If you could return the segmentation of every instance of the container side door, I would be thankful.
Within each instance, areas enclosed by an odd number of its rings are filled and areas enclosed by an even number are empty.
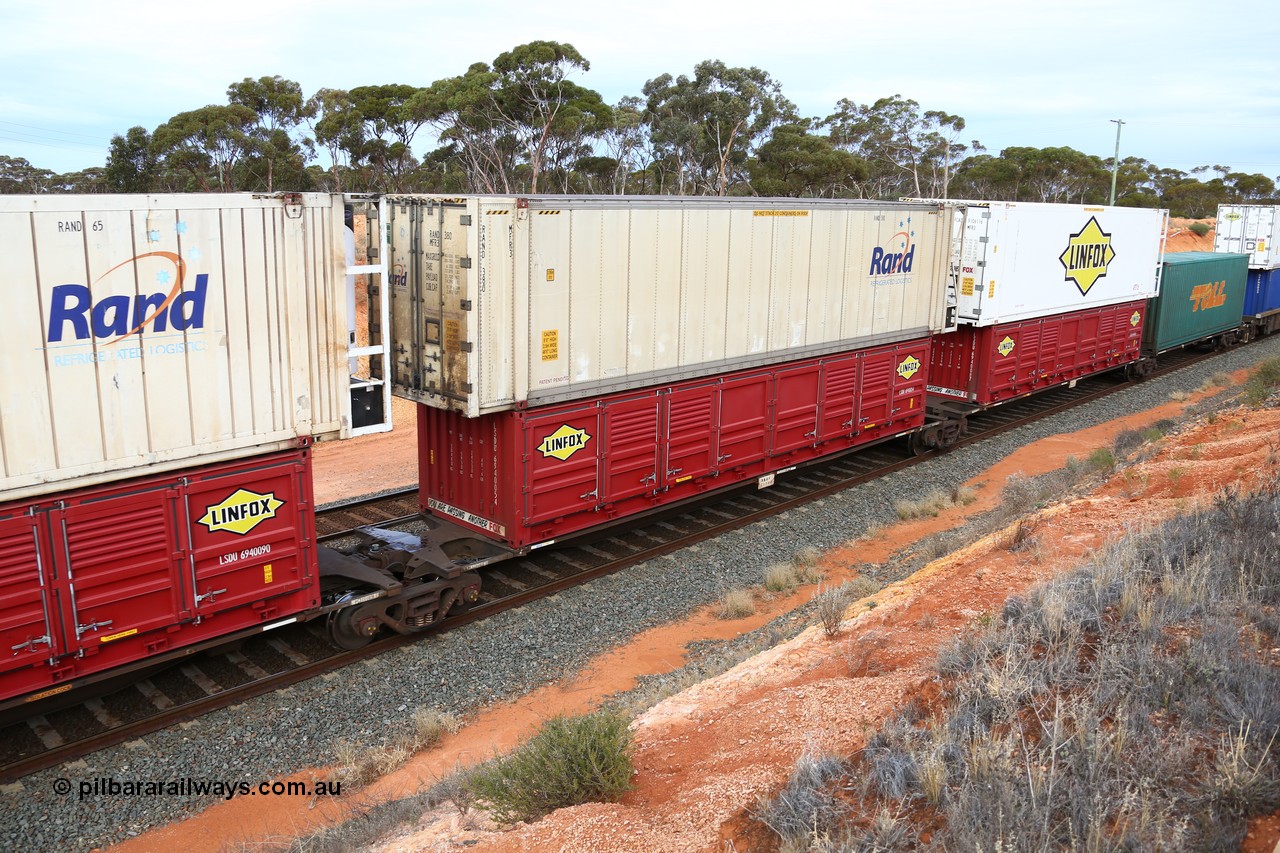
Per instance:
[[[708,475],[716,469],[716,435],[718,430],[719,388],[715,383],[673,390],[665,399],[666,430],[663,439],[663,487],[668,488],[685,481]]]
[[[754,462],[767,454],[769,431],[772,425],[770,416],[772,384],[772,374],[762,373],[724,382],[720,388],[719,426],[716,469],[723,470]]]
[[[47,538],[44,534],[43,516],[23,515],[0,519],[0,672],[24,666],[63,654],[66,650],[60,642],[60,633],[54,625],[53,603],[49,592]]]
[[[600,502],[599,470],[601,439],[601,418],[596,405],[528,418],[524,427],[525,486],[525,524],[533,524],[596,509]]]
[[[608,403],[604,409],[602,493],[601,503],[607,504],[642,494],[651,493],[656,489],[659,444],[658,439],[659,409],[660,398],[655,394],[642,398]]]
[[[898,346],[891,352],[892,376],[892,403],[890,409],[890,419],[895,422],[910,421],[923,421],[926,391],[925,381],[930,354],[930,344],[927,340]]]
[[[818,439],[823,441],[853,433],[858,377],[858,357],[850,356],[828,360],[822,363],[821,397]]]
[[[105,643],[180,622],[191,615],[186,600],[189,587],[182,571],[185,550],[178,527],[179,492],[176,488],[161,487],[88,498],[50,512],[50,523],[55,535],[55,556],[59,562],[57,583],[69,648],[88,651]]]
[[[188,563],[196,613],[205,615],[293,592],[310,584],[310,500],[303,477],[305,466],[301,461],[289,461],[211,477],[187,485],[184,510],[189,516],[191,548]]]
[[[776,372],[773,445],[772,452],[778,454],[814,444],[818,434],[819,402],[823,374],[819,363],[810,363],[803,366]]]
[[[857,401],[857,426],[860,431],[873,429],[882,425],[890,420],[891,400],[894,372],[894,361],[890,350],[876,350],[858,354],[861,371],[861,378]]]

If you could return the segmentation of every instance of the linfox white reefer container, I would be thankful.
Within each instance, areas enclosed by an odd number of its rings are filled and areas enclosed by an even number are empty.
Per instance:
[[[187,195],[0,196],[0,280],[3,284],[0,347],[0,501],[177,468],[192,461],[211,462],[297,445],[299,438],[345,437],[350,424],[342,196],[316,195],[191,194]]]
[[[1168,219],[1166,210],[1083,205],[984,201],[953,202],[963,207],[953,248],[953,261],[958,277],[958,323],[980,327],[1049,316],[1148,298],[1157,294]]]
[[[393,392],[418,402],[471,416],[574,399],[814,355],[912,339],[950,328],[954,314],[954,291],[948,292],[948,255],[956,209],[934,203],[684,197],[492,196],[418,196],[388,197]]]
[[[1267,270],[1280,268],[1280,243],[1276,239],[1280,230],[1280,207],[1272,205],[1257,205],[1236,204],[1218,206],[1214,247],[1214,252],[1240,253],[1249,255],[1248,267],[1252,269]]]

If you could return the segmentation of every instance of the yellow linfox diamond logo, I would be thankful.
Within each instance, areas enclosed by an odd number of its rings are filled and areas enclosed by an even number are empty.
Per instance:
[[[285,502],[276,498],[273,493],[259,494],[243,489],[239,489],[220,503],[206,508],[206,512],[199,522],[207,527],[210,532],[226,531],[240,535],[246,534],[263,521],[275,517],[277,511]]]
[[[544,456],[561,460],[566,460],[587,444],[591,437],[585,430],[575,429],[567,425],[563,425],[544,439],[538,449]]]
[[[1005,336],[1003,340],[997,345],[997,350],[1000,355],[1007,356],[1015,349],[1015,342],[1010,336]]]
[[[1130,321],[1132,327],[1136,327],[1142,320],[1142,316],[1140,312],[1135,310],[1131,316]]]
[[[921,362],[913,356],[907,356],[898,366],[896,370],[897,374],[904,379],[909,379],[917,373],[921,366]]]
[[[1115,253],[1111,246],[1111,234],[1102,231],[1095,217],[1091,217],[1085,227],[1069,239],[1068,248],[1059,256],[1065,271],[1064,280],[1073,280],[1082,296],[1086,295],[1099,278],[1105,277],[1109,264],[1115,258]]]

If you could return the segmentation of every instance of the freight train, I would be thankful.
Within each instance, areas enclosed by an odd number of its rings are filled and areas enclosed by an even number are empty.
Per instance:
[[[322,619],[337,644],[356,648],[381,631],[420,632],[476,602],[487,564],[737,484],[769,485],[779,472],[855,447],[905,437],[920,451],[951,446],[974,411],[1101,371],[1122,368],[1137,376],[1161,350],[1207,340],[1223,345],[1271,330],[1280,305],[1247,300],[1247,255],[1162,256],[1165,211],[985,202],[514,196],[352,196],[289,193],[272,195],[0,196],[0,273],[7,285],[0,406],[0,613],[0,709],[296,621]],[[431,532],[419,548],[327,549],[316,545],[310,445],[381,430],[393,394],[418,402],[419,495]],[[363,232],[364,257],[351,259],[351,230]],[[367,281],[357,307],[349,295],[356,275]]]

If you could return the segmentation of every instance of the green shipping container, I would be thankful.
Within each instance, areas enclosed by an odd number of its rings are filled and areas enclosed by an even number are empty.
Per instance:
[[[1143,350],[1149,356],[1195,341],[1211,338],[1238,328],[1241,324],[1248,268],[1248,255],[1206,252],[1167,253],[1163,258],[1163,273],[1159,296],[1152,300],[1144,328]]]

